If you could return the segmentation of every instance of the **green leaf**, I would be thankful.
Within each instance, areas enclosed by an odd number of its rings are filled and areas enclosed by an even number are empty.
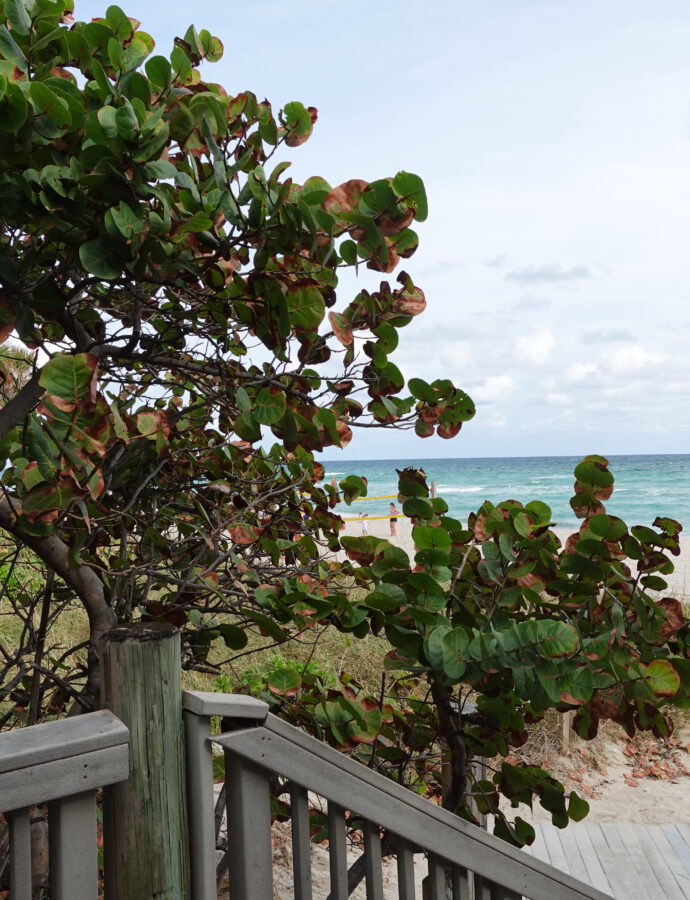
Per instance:
[[[308,111],[301,102],[296,101],[286,104],[283,111],[287,127],[301,137],[305,136],[311,133],[312,129],[311,117]]]
[[[7,133],[17,133],[24,124],[27,118],[28,110],[28,105],[23,92],[19,86],[13,82],[6,82],[5,92],[4,96],[0,102],[0,132]]]
[[[63,354],[53,357],[44,365],[39,378],[39,384],[51,395],[72,406],[76,406],[83,403],[91,403],[95,401],[96,381],[98,361],[94,355],[81,353],[75,355]]]
[[[98,109],[97,114],[97,119],[105,136],[110,139],[114,139],[118,136],[117,115],[117,110],[109,104]]]
[[[466,632],[463,628],[455,628],[443,636],[442,641],[443,658],[442,663],[444,675],[452,682],[458,682],[465,673],[467,666],[466,660],[470,641]]]
[[[436,392],[428,383],[421,379],[417,378],[413,378],[408,381],[407,386],[411,394],[417,399],[432,404],[436,404],[439,398]]]
[[[550,620],[539,620],[537,624],[537,636],[543,655],[548,658],[555,658],[573,655],[579,649],[579,636],[577,631],[573,626],[563,622]]]
[[[514,526],[518,534],[523,537],[528,537],[531,533],[531,524],[527,515],[523,512],[518,512],[513,521]]]
[[[590,810],[589,802],[578,796],[574,791],[570,793],[568,807],[567,811],[569,819],[576,822],[583,820],[588,814]]]
[[[135,112],[130,102],[126,100],[124,104],[116,110],[115,119],[118,135],[125,141],[132,141],[136,136],[139,130],[139,123]]]
[[[261,430],[254,417],[251,412],[244,412],[235,420],[234,427],[235,433],[243,440],[253,443],[261,439]]]
[[[24,35],[28,34],[31,27],[31,19],[27,11],[25,0],[5,0],[5,14],[12,30],[18,34]]]
[[[340,481],[339,486],[340,490],[344,495],[345,502],[349,504],[356,499],[367,495],[367,486],[363,479],[358,476],[350,475]]]
[[[172,70],[169,60],[162,56],[158,55],[148,59],[145,65],[145,69],[149,79],[158,87],[167,88],[171,82]]]
[[[56,485],[40,484],[25,495],[22,501],[22,513],[30,520],[56,510],[65,510],[78,495],[76,486],[71,479],[62,479]]]
[[[79,249],[79,258],[85,270],[89,273],[105,280],[117,279],[122,273],[122,266],[113,253],[113,242],[105,238],[97,238],[81,245]]]
[[[301,685],[302,679],[300,673],[294,669],[283,668],[273,671],[268,680],[268,688],[275,693],[286,696],[294,696],[298,691]]]
[[[532,501],[525,505],[526,510],[539,525],[544,525],[550,523],[551,517],[551,510],[548,505],[540,501]]]
[[[160,159],[146,164],[145,168],[146,176],[152,179],[173,179],[177,173],[176,167],[168,160]]]
[[[23,72],[27,72],[28,64],[25,55],[19,46],[14,40],[6,25],[0,25],[0,57],[4,58],[18,67]]]
[[[654,694],[660,697],[671,697],[675,695],[679,689],[681,684],[681,679],[679,674],[669,660],[655,660],[645,667],[644,676],[647,683]]]
[[[428,215],[428,209],[426,193],[422,179],[418,176],[410,173],[403,172],[399,172],[392,181],[392,186],[397,195],[404,203],[415,211],[415,218],[420,222],[425,220]]]
[[[186,233],[192,232],[196,233],[209,230],[213,225],[212,221],[205,213],[197,212],[189,218],[185,220],[181,227],[176,231],[175,238],[183,237]]]
[[[112,5],[107,8],[105,17],[107,24],[117,37],[123,41],[127,40],[132,34],[133,29],[130,21],[122,9],[114,5]]]
[[[286,407],[286,398],[284,392],[265,387],[257,395],[253,411],[254,417],[259,424],[268,425],[272,425],[280,421],[285,413]]]
[[[241,610],[243,614],[257,625],[261,633],[272,638],[278,642],[283,642],[286,638],[285,632],[273,619],[263,614],[251,609],[245,607]]]
[[[442,528],[436,528],[425,526],[417,526],[412,529],[412,536],[414,543],[419,550],[432,549],[448,549],[451,545],[451,539],[447,532]]]
[[[607,488],[614,484],[614,477],[608,470],[603,462],[598,458],[586,458],[575,468],[574,473],[576,478],[581,481],[599,488]]]
[[[444,654],[443,639],[450,631],[452,627],[450,623],[446,620],[442,620],[437,626],[428,631],[424,641],[424,653],[432,668],[438,672],[443,673],[443,664]]]
[[[301,331],[315,331],[323,320],[325,313],[325,302],[319,289],[314,286],[305,286],[288,291],[286,298],[288,310],[293,327]]]
[[[407,603],[407,598],[405,592],[398,585],[383,583],[376,587],[376,589],[367,596],[363,602],[372,609],[377,609],[386,612],[390,612],[399,608]]]
[[[620,519],[616,517],[604,514],[598,514],[591,517],[587,522],[587,528],[594,534],[608,541],[616,541],[627,535],[628,531],[626,524]]]
[[[426,519],[433,518],[434,512],[432,502],[429,498],[410,498],[403,503],[402,511],[405,516],[410,517],[416,517]]]
[[[45,113],[53,124],[58,126],[58,128],[65,127],[72,124],[72,119],[67,102],[54,91],[47,87],[39,81],[32,81],[29,90],[31,98],[41,112]]]

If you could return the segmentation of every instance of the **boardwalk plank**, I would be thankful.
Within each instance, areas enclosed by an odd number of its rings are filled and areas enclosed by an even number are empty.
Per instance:
[[[536,835],[534,844],[530,848],[531,855],[538,859],[550,864],[551,862],[543,831],[544,826],[535,823],[535,831]]]
[[[616,823],[604,823],[602,828],[609,844],[613,849],[629,862],[627,870],[629,874],[631,884],[635,873],[637,877],[637,895],[649,897],[663,897],[664,892],[662,887],[651,868],[648,860],[641,847],[631,826],[627,826]]]
[[[662,826],[609,823],[586,825],[572,825],[564,831],[546,823],[535,825],[536,842],[524,851],[601,890],[610,893],[618,900],[690,900],[690,824],[683,824]]]
[[[626,889],[628,897],[635,898],[642,896],[653,896],[642,890],[642,886],[632,856],[632,852],[626,847],[619,834],[617,823],[601,823],[600,827],[615,860],[618,874],[612,876]]]
[[[576,841],[582,858],[587,870],[588,875],[585,880],[601,890],[607,892],[612,893],[612,889],[607,876],[602,866],[590,836],[589,831],[589,827],[584,825],[571,826],[573,830],[573,835]]]
[[[676,854],[683,864],[690,877],[690,848],[686,843],[677,826],[673,825],[668,826],[663,826],[663,831],[667,839],[674,849]]]
[[[625,830],[629,828],[633,831],[642,849],[662,888],[662,896],[669,900],[684,900],[685,896],[676,879],[650,833],[651,829],[658,829],[658,826],[633,826],[621,826],[621,835],[626,839]]]
[[[575,877],[588,883],[593,884],[591,880],[580,850],[575,832],[579,830],[579,826],[575,824],[571,824],[560,832],[560,841],[567,859],[570,873]],[[608,890],[608,886],[604,889]]]
[[[673,874],[679,886],[683,893],[684,897],[690,898],[690,884],[685,867],[682,862],[677,856],[672,845],[668,842],[663,826],[653,827],[653,826],[648,827],[647,832],[659,850],[666,864],[667,870]]]
[[[554,826],[544,825],[542,829],[543,838],[549,853],[551,864],[557,868],[569,874],[573,874],[570,869],[568,859],[561,843],[560,834],[560,830]]]
[[[613,850],[599,824],[592,824],[588,829],[595,850],[609,881],[611,891],[616,900],[637,900],[637,893],[635,889],[635,885],[630,883],[627,860]]]
[[[675,826],[683,838],[686,844],[690,847],[690,825],[683,823],[677,823]]]

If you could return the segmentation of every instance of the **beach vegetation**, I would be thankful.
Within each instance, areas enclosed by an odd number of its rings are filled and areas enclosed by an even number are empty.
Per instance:
[[[100,702],[99,639],[114,624],[142,620],[171,622],[181,630],[184,668],[216,678],[239,670],[249,690],[265,694],[277,712],[467,818],[497,810],[498,794],[529,805],[537,798],[561,826],[586,814],[586,804],[541,768],[508,761],[528,725],[550,710],[576,710],[575,729],[590,737],[602,718],[668,735],[667,705],[687,705],[689,631],[677,600],[652,600],[678,549],[678,524],[669,519],[631,529],[603,509],[613,481],[605,459],[590,456],[577,467],[573,507],[584,527],[564,549],[550,528],[550,509],[541,502],[486,504],[465,524],[448,517],[444,500],[430,497],[423,472],[403,471],[398,502],[414,522],[415,558],[376,536],[342,538],[336,503],[366,496],[366,482],[355,474],[328,485],[314,453],[348,445],[358,428],[412,429],[421,437],[454,438],[476,410],[470,396],[447,380],[406,379],[390,358],[402,332],[426,306],[423,290],[400,267],[418,248],[414,225],[428,216],[424,184],[417,175],[402,171],[333,185],[320,176],[293,182],[285,156],[312,137],[318,111],[295,100],[276,112],[268,102],[202,78],[201,66],[221,59],[223,44],[209,32],[190,27],[167,55],[116,5],[90,22],[74,20],[67,0],[12,0],[0,16],[0,339],[14,338],[33,355],[21,378],[7,365],[0,417],[0,451],[3,463],[0,526],[5,536],[4,607],[22,626],[0,633],[0,711],[2,725],[94,708]],[[377,689],[338,665],[335,673],[304,657],[301,666],[284,663],[272,649],[313,646],[315,637],[335,630],[353,642],[377,640],[384,663]],[[50,640],[53,629],[77,607],[87,632],[63,649]],[[496,831],[517,844],[532,840],[530,825],[498,815]],[[384,279],[343,299],[342,272]],[[504,758],[485,779],[472,777],[471,758]],[[245,657],[261,650],[268,660],[253,669]]]

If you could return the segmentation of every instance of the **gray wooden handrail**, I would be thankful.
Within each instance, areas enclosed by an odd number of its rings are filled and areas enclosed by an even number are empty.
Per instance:
[[[528,855],[416,795],[402,786],[348,758],[336,750],[270,715],[262,727],[242,729],[218,736],[215,740],[232,754],[242,757],[255,767],[278,773],[391,832],[449,862],[465,868],[532,900],[605,900],[606,894]]]
[[[0,810],[6,812],[83,792],[126,779],[128,775],[128,729],[108,709],[84,715],[16,730],[0,734]]]
[[[470,896],[466,872],[474,873],[474,898],[524,897],[539,900],[610,900],[610,896],[505,843],[268,713],[267,705],[246,696],[186,694],[183,703],[186,709],[188,759],[204,760],[205,772],[188,773],[190,828],[206,846],[197,860],[194,900],[215,899],[212,766],[211,742],[217,742],[226,752],[226,779],[233,896],[241,900],[263,900],[271,897],[270,778],[274,772],[289,780],[293,802],[293,846],[305,843],[307,790],[328,799],[333,839],[331,843],[331,868],[336,884],[332,897],[345,896],[341,842],[344,810],[350,810],[365,819],[365,856],[380,857],[380,833],[382,828],[397,845],[400,897],[412,897],[412,856],[421,849],[428,853],[431,897],[445,896],[445,871],[448,866],[456,897]],[[304,851],[295,855],[295,897],[311,897],[311,891]],[[233,730],[211,736],[210,716],[221,716]],[[367,873],[371,872],[371,897],[380,895],[375,874],[367,859]]]
[[[30,809],[40,804],[48,807],[50,886],[52,900],[97,900],[98,887],[96,789],[128,779],[129,731],[108,709],[76,717],[37,725],[0,734],[0,810],[7,815],[10,834],[10,887],[13,900],[31,900],[32,892]]]

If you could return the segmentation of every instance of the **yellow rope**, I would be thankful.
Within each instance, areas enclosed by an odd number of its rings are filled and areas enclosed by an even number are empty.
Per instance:
[[[379,519],[384,519],[395,518],[399,517],[402,518],[402,514],[397,514],[397,516],[386,515],[384,516],[365,516],[357,518],[344,518],[343,521],[348,522],[363,521],[361,520],[371,521]]]
[[[371,500],[388,499],[396,498],[399,496],[397,495],[389,495],[366,497],[357,498],[351,502],[358,502]]]

